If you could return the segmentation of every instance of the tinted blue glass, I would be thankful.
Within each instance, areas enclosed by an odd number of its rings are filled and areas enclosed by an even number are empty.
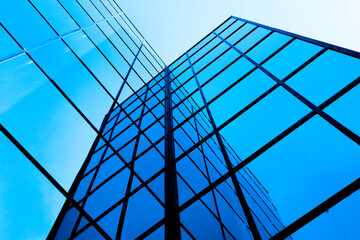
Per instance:
[[[103,32],[104,32],[107,37],[114,45],[116,49],[126,60],[129,64],[131,64],[135,56],[134,54],[136,54],[136,49],[135,51],[131,51],[129,47],[130,42],[123,38],[125,37],[124,34],[125,34],[117,22],[113,19],[110,19],[106,22],[102,22],[99,26]]]
[[[134,239],[152,226],[159,221],[164,217],[164,209],[148,191],[144,188],[143,188],[130,198],[129,201],[126,213],[121,239]]]
[[[164,185],[164,174],[162,174],[154,180],[149,183],[148,186],[156,195],[164,204],[165,202],[165,194]]]
[[[84,208],[87,213],[93,218],[97,217],[117,202],[124,197],[126,188],[127,187],[130,170],[125,169],[102,186],[89,196],[87,200]],[[114,191],[115,188],[118,191]]]
[[[98,239],[100,240],[105,239],[95,228],[91,226],[91,227],[87,229],[74,239],[79,240],[85,240],[93,238],[94,239]]]
[[[219,126],[239,111],[249,104],[276,83],[273,80],[260,70],[256,70],[242,80],[218,99],[214,102],[210,104],[210,109],[217,124]],[[220,80],[215,79],[210,83],[204,87],[204,93],[208,96],[209,101],[217,91],[215,90],[219,89],[222,90],[223,86],[231,83],[231,79],[225,77],[228,75],[224,73],[224,79],[219,75]],[[243,59],[248,69],[249,70],[251,66],[247,60]],[[223,106],[233,106],[224,111],[222,112]],[[225,81],[220,81],[223,79],[229,80],[229,83]],[[229,75],[234,76],[230,71]]]
[[[230,48],[225,42],[221,42],[221,44],[211,51],[201,59],[199,61],[195,62],[194,62],[192,57],[191,60],[191,61],[194,66],[194,68],[197,72],[198,71],[204,67],[209,63],[220,55],[226,50]]]
[[[50,82],[27,56],[23,55],[0,64],[0,94],[1,98],[0,111],[0,121],[13,135],[43,166],[58,181],[62,184],[64,188],[68,189],[82,163],[86,157],[92,142],[96,135],[95,133],[83,119]]]
[[[214,30],[218,33],[219,33],[223,32],[225,29],[229,27],[229,25],[236,21],[235,19],[231,18],[229,19],[225,22],[223,23]]]
[[[254,25],[248,23],[246,24],[226,39],[229,43],[233,45],[240,41],[241,40],[249,34],[255,27]]]
[[[125,77],[128,72],[130,67],[129,64],[131,64],[133,59],[134,59],[134,55],[133,57],[132,53],[127,62],[124,58],[126,58],[125,51],[125,47],[124,46],[124,50],[121,51],[121,55],[117,50],[117,48],[112,45],[113,41],[113,44],[117,43],[116,41],[111,38],[108,39],[108,37],[98,25],[85,29],[85,33],[87,34],[88,38],[92,40],[98,47],[103,54],[105,54],[106,58],[116,67],[116,69],[124,79]],[[112,42],[110,42],[111,39]]]
[[[59,2],[55,1],[49,1],[33,0],[31,1],[35,6],[42,14],[45,18],[57,32],[59,34],[63,34],[78,28],[78,25],[72,20],[70,16],[60,4]]]
[[[191,232],[196,239],[202,239],[200,238],[209,239],[213,238],[216,239],[223,239],[220,226],[218,221],[200,201],[197,201],[180,213],[180,220],[183,225]]]
[[[359,221],[360,210],[358,202],[359,202],[360,192],[357,191],[333,207],[293,234],[292,237],[295,239],[305,239],[309,238],[314,237],[322,238],[331,240],[348,238],[349,239],[357,239],[360,237],[357,225]]]
[[[250,58],[254,60],[255,62],[260,63],[277,50],[292,38],[288,37],[290,36],[285,35],[275,32],[272,33],[272,34],[260,43],[247,54]]]
[[[7,29],[17,40],[24,48],[28,48],[55,37],[57,36],[55,33],[50,27],[42,18],[31,5],[28,1],[24,0],[18,0],[14,1],[0,1],[0,21]]]
[[[314,55],[321,50],[321,47],[297,39],[294,41],[278,53],[267,62],[263,66],[273,74],[280,79],[285,77],[294,70]]]
[[[165,238],[165,236],[164,229],[165,229],[164,225],[162,226],[152,233],[147,237],[144,239],[149,240],[160,240]]]
[[[74,1],[59,0],[59,1],[63,7],[64,6],[68,12],[69,16],[75,19],[76,23],[80,25],[82,27],[88,26],[89,24],[93,24],[93,22],[86,12],[82,9],[80,4],[78,2]]]
[[[82,179],[78,186],[74,195],[74,200],[77,201],[78,201],[84,198],[88,190],[90,183],[92,180],[95,171],[92,171],[92,172]]]
[[[112,101],[109,95],[103,90],[99,84],[91,75],[82,63],[76,59],[75,55],[68,49],[64,43],[59,40],[54,42],[31,52],[31,55],[43,69],[59,86],[72,100],[96,127],[100,127],[103,117],[107,110],[103,106],[111,106]],[[88,98],[89,95],[94,96],[93,98]]]
[[[247,222],[236,195],[233,189],[231,189],[225,182],[215,189],[215,194],[221,218],[224,225],[233,236],[237,239],[251,239],[249,232],[247,230]]]
[[[140,177],[145,181],[156,173],[161,169],[164,168],[165,161],[163,157],[153,148],[152,148],[138,159],[136,160],[135,165],[135,170]]]
[[[93,3],[93,2],[83,0],[79,0],[77,1],[79,4],[89,16],[92,20],[92,21],[96,22],[102,20],[103,18],[103,17],[96,8]]]
[[[230,26],[223,30],[220,28],[215,32],[218,34],[222,34],[220,35],[224,38],[228,38],[227,37],[232,34],[241,27],[244,23],[245,22],[239,21],[234,21]]]
[[[96,187],[109,177],[111,176],[116,172],[120,170],[124,165],[124,164],[118,156],[114,154],[115,155],[113,155],[103,163],[101,164],[94,182],[93,189]],[[106,151],[112,152],[112,150],[108,148],[108,150]]]
[[[22,50],[10,36],[6,32],[5,30],[1,25],[0,30],[0,61],[2,61],[2,60],[12,56],[14,54],[18,54],[24,51],[22,51]]]
[[[62,222],[56,235],[55,240],[59,240],[66,239],[71,236],[70,235],[74,227],[79,215],[79,213],[73,206],[72,208],[68,210]]]
[[[289,224],[328,198],[353,181],[358,178],[358,174],[360,167],[358,160],[360,155],[360,149],[358,145],[353,142],[339,131],[333,127],[319,116],[315,116],[307,122],[249,164],[249,168],[264,186],[267,189],[272,200],[277,209],[279,214],[285,225]],[[282,170],[286,164],[287,171]],[[311,196],[311,198],[306,198],[303,196]],[[268,171],[270,166],[273,171]]]
[[[122,208],[122,204],[121,204],[113,210],[98,221],[99,226],[113,239],[115,239],[121,212]]]
[[[250,49],[253,45],[259,41],[269,33],[270,33],[270,30],[262,28],[257,28],[257,29],[247,36],[242,40],[236,44],[235,43],[235,47],[241,51],[241,52],[245,52]]]
[[[309,100],[313,102],[314,104],[319,105],[358,77],[360,76],[360,59],[348,56],[334,51],[328,50],[323,54],[294,76],[288,81],[288,84]]]
[[[358,111],[356,106],[359,102],[360,92],[360,86],[358,85],[352,90],[343,96],[335,102],[325,109],[325,112],[329,114],[356,134],[360,136],[360,111]]]
[[[182,159],[176,164],[177,171],[189,186],[197,193],[203,189],[209,184],[205,174],[201,172],[197,165],[195,165],[193,161],[188,157],[186,157]],[[181,194],[180,192],[179,195]]]
[[[83,32],[79,32],[68,37],[64,39],[67,43],[75,53],[85,64],[91,71],[106,89],[108,91],[115,97],[118,91],[123,80],[110,64],[104,56],[102,56],[101,52],[95,48],[95,46],[90,40]]]
[[[220,132],[227,141],[235,150],[239,154],[240,158],[244,159],[250,155],[284,130],[290,126],[311,110],[285,90],[281,88],[278,88],[264,99],[256,104],[242,115],[232,122]]]
[[[1,199],[0,205],[1,209],[2,226],[0,230],[1,239],[27,239],[34,238],[45,239],[52,225],[55,221],[56,215],[60,210],[61,206],[64,202],[64,198],[61,194],[23,154],[0,132],[0,181],[2,182],[0,191]]]
[[[208,102],[214,97],[219,94],[237,80],[239,79],[254,67],[249,61],[244,58],[241,58],[225,70],[210,81],[209,83],[202,87]],[[207,73],[203,72],[198,75],[200,84],[203,84],[208,80]],[[236,53],[235,51],[231,51]]]

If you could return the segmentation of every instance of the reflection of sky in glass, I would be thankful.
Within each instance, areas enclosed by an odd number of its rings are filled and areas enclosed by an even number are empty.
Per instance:
[[[42,165],[64,188],[68,191],[97,134],[52,84],[38,67],[42,68],[98,129],[126,75],[130,84],[125,84],[119,99],[120,103],[158,73],[162,68],[151,55],[147,48],[143,47],[131,71],[129,69],[141,43],[134,35],[123,20],[114,10],[110,14],[102,7],[106,21],[90,26],[104,17],[89,2],[83,1],[83,6],[89,13],[92,19],[76,4],[69,2],[64,3],[72,17],[56,2],[32,1],[59,34],[77,30],[61,39],[56,34],[26,0],[0,2],[0,21],[22,46],[28,50],[35,63],[16,44],[1,26],[0,29],[0,122]],[[315,116],[257,158],[248,166],[268,191],[285,226],[289,224],[356,179],[359,171],[359,146],[320,117]],[[0,197],[0,235],[5,239],[45,239],[65,199],[4,136],[0,133]],[[258,69],[252,72],[253,65],[242,57],[207,84],[210,78],[240,56],[226,44],[211,35],[204,40],[211,42],[190,58],[196,73],[212,112],[216,123],[219,126],[274,85],[274,81]],[[279,87],[220,131],[222,135],[243,160],[309,112],[309,108],[282,88]],[[289,79],[287,84],[315,104],[319,105],[359,76],[360,63],[358,59],[328,50],[309,65]],[[293,239],[305,239],[309,236],[324,236],[321,230],[333,225],[337,226],[326,232],[328,239],[337,239],[343,236],[355,239],[358,234],[354,231],[356,222],[354,205],[358,197],[356,193],[296,233]],[[252,49],[253,44],[268,35],[271,31],[248,24],[232,33],[244,23],[238,21],[222,34],[229,42],[259,63],[288,41],[289,37],[274,32],[256,47]],[[296,39],[262,66],[281,80],[319,51],[321,47]],[[130,210],[125,222],[126,236],[135,236],[130,227],[142,212],[152,207],[153,219],[143,219],[140,231],[146,230],[163,217],[162,209],[145,188],[129,201]],[[347,111],[357,107],[359,85],[328,107],[324,111],[355,133],[359,135],[359,111]],[[184,225],[190,229],[197,224],[188,217],[196,210],[196,214],[203,216],[202,210],[196,203],[183,212]],[[181,140],[177,146],[177,157],[192,144],[180,129],[174,133],[176,138]],[[121,206],[98,223],[107,228],[119,213]],[[185,178],[195,178],[195,174],[186,176],[191,166],[182,161],[177,171]],[[92,214],[98,215],[109,207],[104,205],[96,214],[92,212],[97,203],[90,200],[84,208]],[[154,137],[164,129],[159,123],[145,132],[148,136]],[[177,79],[182,83],[193,76],[190,68]],[[138,151],[142,151],[151,144],[142,135]],[[190,65],[186,62],[172,72],[176,76]],[[115,139],[114,143],[131,137],[135,134],[127,132]],[[193,77],[185,87],[191,93],[196,87]],[[160,169],[162,158],[158,153],[158,166],[152,165],[154,173]],[[203,106],[199,91],[193,95],[193,99]],[[232,85],[230,91],[213,101],[219,93]],[[144,197],[150,200],[141,208],[136,208]],[[237,80],[246,73],[250,74],[232,87]],[[123,149],[119,154],[128,155],[131,149]],[[216,61],[210,63],[224,51],[228,51]],[[185,96],[173,96],[174,103]],[[97,184],[107,176],[98,175]],[[90,228],[82,237],[88,236],[94,230]],[[111,95],[107,94],[97,80],[101,82]],[[194,188],[201,186],[201,175]],[[140,168],[146,155],[138,160]],[[134,187],[140,184],[135,176]],[[181,57],[177,65],[187,59]],[[153,236],[163,232],[162,227]],[[346,233],[342,232],[346,227],[350,229]],[[140,176],[150,175],[148,171]],[[105,230],[114,233],[114,229]],[[211,223],[211,215],[207,220]]]

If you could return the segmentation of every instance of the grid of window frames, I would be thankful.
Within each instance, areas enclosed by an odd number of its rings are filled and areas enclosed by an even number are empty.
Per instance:
[[[1,25],[7,44],[18,49],[6,54],[0,65],[4,70],[29,66],[23,74],[45,78],[93,129],[97,135],[89,153],[69,192],[65,191],[52,175],[8,131],[0,124],[0,129],[67,199],[58,218],[49,235],[50,239],[163,239],[166,235],[170,239],[208,239],[290,239],[310,227],[314,218],[322,219],[323,214],[344,199],[341,203],[352,204],[349,196],[360,188],[357,160],[360,155],[359,116],[345,109],[355,108],[360,78],[360,62],[358,53],[233,17],[227,20],[163,71],[161,61],[144,41],[114,1],[89,1],[76,1],[76,7],[57,2],[78,28],[68,31],[59,31],[51,18],[41,11],[42,3],[29,2],[36,17],[52,30],[50,40],[33,43],[5,23]],[[87,75],[86,80],[94,79],[110,98],[109,102],[101,102],[102,107],[113,104],[99,129],[91,110],[101,98],[96,97],[85,104],[72,92],[77,87],[60,81],[69,77],[81,78],[80,64]],[[293,204],[286,207],[286,220],[269,197],[280,189]],[[106,87],[104,76],[111,80],[108,69],[112,69],[121,80],[116,87]],[[88,53],[100,55],[107,67],[95,68]],[[61,67],[59,57],[72,53],[73,58]],[[324,186],[324,182],[331,182],[335,174],[341,174],[332,186]],[[119,58],[126,62],[127,70],[122,71],[118,65]],[[85,16],[91,19],[91,23],[83,24]],[[327,163],[315,163],[319,159],[327,159]],[[83,49],[92,42],[91,51]],[[343,167],[339,168],[337,160],[341,158]],[[298,179],[309,178],[309,184]],[[58,72],[57,66],[67,71]],[[313,198],[304,198],[310,192]]]
[[[148,101],[149,107],[154,101],[151,91],[155,91],[157,87],[150,85],[152,89],[147,95],[144,85],[163,71],[165,65],[114,0],[76,0],[72,1],[60,0],[49,1],[29,0],[0,1],[0,152],[1,180],[7,184],[1,191],[1,207],[5,209],[1,215],[1,219],[7,219],[0,231],[3,239],[29,239],[33,238],[46,239],[63,205],[71,204],[74,208],[71,213],[74,217],[78,210],[84,218],[77,225],[82,226],[87,220],[105,239],[108,234],[94,221],[92,212],[88,210],[92,199],[83,199],[71,185],[89,152],[94,140],[99,134],[104,117],[110,109],[115,109],[112,114],[121,109],[122,115],[141,101]],[[134,130],[132,126],[119,137],[112,133],[101,135],[101,141],[115,143]],[[136,92],[141,95],[138,102],[126,105],[125,101]],[[124,127],[126,120],[122,121],[123,115],[115,117],[119,127]],[[99,184],[98,179],[91,186],[90,193],[99,188],[105,183]],[[136,115],[142,113],[141,110],[132,114],[135,126],[141,122]],[[118,149],[106,147],[107,156]],[[66,235],[60,235],[56,238],[66,239]],[[148,140],[140,137],[140,143]],[[152,109],[151,114],[160,110]],[[101,148],[98,154],[105,151]],[[94,169],[89,175],[94,174]]]
[[[94,143],[93,152],[87,160],[74,198],[112,239],[163,239],[167,235],[171,239],[183,238],[200,239],[291,239],[304,229],[311,227],[311,221],[357,190],[359,186],[356,160],[359,156],[359,146],[358,127],[349,115],[342,116],[344,103],[354,104],[354,91],[359,82],[360,68],[359,54],[240,19],[231,17],[123,103],[121,108],[114,108],[102,130],[105,138],[116,150],[110,149],[110,145],[100,138]],[[312,193],[312,199],[301,197],[307,190],[297,189],[295,194],[289,193],[290,201],[296,202],[296,196],[302,202],[300,207],[288,206],[285,210],[291,213],[283,223],[265,187],[276,192],[276,185],[283,192],[286,187],[294,188],[300,184],[310,188],[306,181],[296,182],[299,172],[290,169],[306,164],[301,169],[313,186],[324,182],[316,176],[320,170],[334,173],[334,166],[318,166],[313,162],[320,158],[336,158],[346,153],[347,178],[339,180],[337,184]],[[65,215],[57,234],[65,234],[70,239],[79,239],[97,233],[92,223],[84,220],[83,216],[70,203],[63,211]],[[326,141],[321,138],[322,134],[330,138]],[[309,143],[302,143],[301,138],[308,139]],[[282,171],[291,171],[282,177]],[[168,161],[173,162],[170,171]],[[331,174],[320,178],[332,178]],[[336,149],[329,151],[329,145]]]

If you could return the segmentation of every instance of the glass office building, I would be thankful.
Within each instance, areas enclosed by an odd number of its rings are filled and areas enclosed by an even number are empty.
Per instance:
[[[206,36],[169,66],[165,64],[123,12],[117,2],[112,0],[40,1],[20,1],[1,3],[0,14],[0,151],[1,181],[5,183],[0,189],[3,226],[0,232],[5,239],[28,239],[32,237],[54,239],[319,239],[359,238],[360,234],[356,228],[360,212],[358,204],[360,183],[360,114],[357,109],[360,93],[360,54],[352,51],[232,16]]]

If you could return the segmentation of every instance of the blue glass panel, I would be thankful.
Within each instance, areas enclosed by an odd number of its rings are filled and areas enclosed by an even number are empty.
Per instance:
[[[98,225],[113,239],[115,239],[116,238],[116,234],[118,227],[120,216],[122,208],[122,204],[121,204],[113,210],[98,221]]]
[[[238,20],[231,18],[229,19],[216,28],[215,31],[216,32],[220,34],[221,33],[227,28],[234,22]]]
[[[77,240],[83,240],[94,239],[101,240],[105,239],[95,228],[91,226],[74,239]]]
[[[264,186],[267,190],[285,226],[291,223],[359,177],[360,164],[358,160],[360,156],[360,147],[320,117],[315,116],[249,164],[249,168]],[[267,171],[271,167],[272,171]]]
[[[43,69],[59,86],[72,100],[96,127],[100,127],[103,117],[106,113],[107,109],[103,106],[111,106],[112,101],[109,95],[103,90],[99,84],[91,75],[85,67],[76,58],[73,53],[71,53],[64,43],[59,40],[52,43],[32,51],[31,50],[31,55]],[[87,97],[90,95],[94,97],[91,98]]]
[[[329,50],[323,54],[294,76],[286,83],[293,88],[309,100],[313,102],[314,104],[319,105],[358,77],[360,76],[360,59],[354,58],[344,54],[343,54]]]
[[[222,41],[218,38],[214,38],[200,50],[197,53],[190,57],[190,59],[193,65],[201,61],[205,61],[202,59],[207,59],[207,63],[224,50],[224,47],[220,47],[223,45],[221,45]],[[198,59],[202,58],[201,59],[201,60]],[[204,66],[204,64],[201,65]]]
[[[215,194],[222,222],[229,232],[237,239],[253,239],[249,235],[247,228],[247,224],[246,219],[243,212],[238,200],[237,196],[234,192],[226,183],[222,183],[215,191]]]
[[[359,102],[360,92],[360,85],[356,86],[356,87],[346,94],[330,105],[329,107],[325,108],[325,112],[329,114],[346,127],[352,131],[360,137],[360,112],[357,108]]]
[[[294,41],[278,53],[263,65],[264,67],[277,77],[281,79],[285,77],[314,55],[321,50],[321,47],[297,39]]]
[[[18,46],[14,40],[10,37],[2,26],[0,26],[0,61],[1,61],[9,57],[13,56],[13,54],[19,54],[23,52],[23,50]]]
[[[79,32],[70,36],[69,36],[64,39],[66,42],[75,53],[85,64],[108,91],[115,97],[119,89],[122,82],[122,78],[121,78],[110,64],[95,47],[95,46],[83,32]]]
[[[153,143],[154,143],[162,137],[164,136],[165,130],[163,126],[158,122],[156,123],[148,129],[145,133],[150,139]]]
[[[84,0],[76,0],[83,9],[89,16],[92,20],[94,22],[96,22],[102,20],[103,18],[92,2]]]
[[[78,186],[74,195],[74,200],[77,201],[78,201],[85,197],[86,194],[89,188],[90,182],[92,181],[94,174],[95,171],[92,171],[92,172],[82,179]]]
[[[146,189],[142,187],[142,189],[130,198],[129,200],[124,223],[123,230],[121,235],[121,239],[134,239],[159,221],[164,217],[164,209]]]
[[[32,2],[45,18],[57,32],[59,35],[69,32],[78,28],[78,25],[73,21],[69,15],[61,5],[56,1],[49,1],[33,0],[30,2]]]
[[[128,27],[124,21],[122,16],[116,16],[114,19],[114,23],[115,21],[118,25],[119,26],[117,30],[121,37],[126,43],[135,55],[137,51],[141,44],[139,40]]]
[[[164,204],[165,202],[165,192],[164,185],[165,187],[164,180],[164,174],[162,174],[154,180],[149,183],[148,186],[156,195]]]
[[[127,169],[125,169],[117,175],[98,189],[88,197],[84,209],[92,218],[96,218],[106,210],[112,206],[117,202],[124,197],[128,182],[130,171]],[[116,191],[113,190],[116,189]]]
[[[143,134],[141,134],[139,140],[138,147],[136,153],[136,155],[138,155],[142,153],[144,151],[149,147],[150,147],[151,143]]]
[[[132,58],[127,62],[124,58],[111,43],[107,37],[102,31],[102,27],[101,29],[98,25],[96,25],[85,29],[85,32],[89,39],[91,39],[105,55],[116,68],[124,79],[129,70],[130,66],[129,64],[131,64],[134,57],[130,57]],[[114,44],[118,44],[115,40],[111,38]],[[124,49],[120,52],[124,55],[125,51]],[[118,77],[114,79],[119,79],[119,77]]]
[[[98,0],[93,0],[91,1],[94,6],[97,10],[102,16],[103,17],[107,18],[111,16],[111,11],[110,13],[104,5],[104,4],[102,3],[107,1]]]
[[[66,100],[27,56],[23,55],[0,64],[0,94],[1,98],[0,111],[0,121],[13,135],[43,166],[58,181],[62,184],[64,188],[68,189],[76,174],[87,155],[96,134],[83,119],[71,106]]]
[[[191,61],[197,73],[199,71],[208,64],[220,55],[225,51],[230,48],[225,42],[221,42],[216,48],[211,51],[201,59],[199,61],[195,62],[191,59]]]
[[[185,54],[174,63],[178,63],[181,65],[173,64],[168,68],[171,70],[170,77],[171,75],[173,79],[174,78],[176,77],[186,69],[190,67],[189,66],[186,55]]]
[[[105,180],[116,172],[120,170],[124,165],[124,164],[118,156],[114,154],[115,155],[113,155],[103,163],[101,165],[99,169],[92,189],[93,189],[103,182]],[[106,150],[112,153],[112,150],[110,149]]]
[[[255,27],[254,25],[247,23],[241,28],[237,31],[232,34],[231,36],[226,39],[230,44],[234,45],[242,39],[254,29]],[[252,43],[255,44],[255,42]]]
[[[154,62],[150,62],[145,56],[143,52],[144,48],[142,48],[142,49],[138,56],[138,60],[142,63],[143,67],[151,74],[151,79],[156,75],[159,73],[157,71],[156,68],[154,68],[154,64],[155,64]]]
[[[145,82],[144,82],[134,70],[132,70],[129,75],[127,80],[127,84],[129,85],[132,90],[136,92],[140,87],[144,85]]]
[[[88,26],[88,25],[93,23],[93,21],[91,19],[81,7],[81,6],[78,2],[74,1],[70,1],[60,0],[58,1],[65,7],[68,12],[70,16],[70,17],[74,18],[77,23],[82,27]]]
[[[255,62],[260,63],[286,43],[286,42],[290,40],[290,37],[286,35],[275,32],[274,32],[264,40],[247,54],[250,58],[254,60]]]
[[[165,239],[165,231],[164,233],[165,228],[163,224],[162,226],[152,233],[147,237],[144,239],[149,240],[160,240]]]
[[[274,81],[264,73],[260,70],[256,70],[242,80],[232,88],[214,102],[210,104],[210,109],[213,115],[214,119],[218,126],[219,126],[239,111],[249,104],[272,86],[275,85],[275,81]],[[214,85],[212,82],[204,87],[204,93],[206,93],[210,100],[214,94],[217,94],[217,89],[221,89],[225,84],[225,88],[229,83],[225,81],[219,81],[224,78],[220,78],[220,80],[214,79]],[[228,108],[224,111],[224,106],[233,106]],[[245,65],[249,67],[251,66]]]
[[[248,50],[256,43],[259,41],[269,33],[270,33],[270,30],[262,28],[258,28],[242,40],[236,44],[235,43],[235,47],[239,50],[244,53]]]
[[[47,40],[53,38],[57,36],[53,30],[50,27],[43,19],[40,15],[31,5],[28,1],[24,0],[19,0],[15,1],[0,1],[0,21],[22,46],[22,47],[27,48],[31,47]]]
[[[0,234],[2,239],[27,239],[34,238],[45,239],[51,228],[61,207],[64,202],[64,197],[24,155],[0,132],[0,175],[1,187],[0,191],[1,199],[0,205],[1,209],[1,223]]]
[[[61,240],[69,238],[72,231],[79,216],[79,212],[73,207],[67,211],[59,228],[57,234],[56,232],[55,240]]]
[[[196,239],[223,239],[219,223],[213,215],[209,211],[200,201],[197,201],[180,213],[180,219],[183,225],[193,234]]]
[[[220,132],[227,141],[234,149],[242,159],[246,158],[294,123],[311,110],[285,90],[281,88],[278,88],[243,114],[228,125],[222,130]]]
[[[102,147],[102,148],[95,152],[91,157],[91,159],[85,172],[86,173],[88,172],[96,166],[98,165],[101,159],[105,149],[105,147]]]
[[[191,161],[189,157],[186,156],[186,157],[177,162],[176,167],[177,171],[184,179],[196,193],[197,193],[202,190],[209,185],[209,183],[204,173],[200,171],[198,167]]]
[[[228,27],[224,30],[221,29],[221,28],[216,31],[214,31],[218,34],[219,34],[225,39],[231,34],[233,33],[245,23],[241,21],[234,21],[234,23],[233,23]]]
[[[163,157],[153,148],[150,149],[150,150],[143,155],[138,159],[136,160],[135,165],[135,170],[140,177],[145,181],[155,174],[156,173],[161,169],[164,168],[165,161]]]
[[[206,44],[210,42],[210,41],[216,37],[211,34],[210,34],[207,36],[198,43],[192,48],[188,51],[189,56],[191,56],[196,52],[202,47]],[[183,55],[180,59],[176,61],[169,67],[170,69],[171,70],[186,59],[186,55]]]
[[[358,230],[358,225],[360,213],[359,203],[360,197],[360,191],[357,191],[312,221],[296,232],[292,235],[293,239],[300,239],[321,238],[330,240],[343,239],[360,239],[360,234]]]
[[[231,49],[228,51],[214,62],[213,62],[206,68],[200,72],[198,71],[197,73],[199,82],[201,85],[210,78],[217,74],[233,61],[240,56],[237,52]],[[237,71],[242,71],[242,68],[238,68]],[[195,71],[200,69],[194,67]],[[242,60],[241,58],[240,61]]]

